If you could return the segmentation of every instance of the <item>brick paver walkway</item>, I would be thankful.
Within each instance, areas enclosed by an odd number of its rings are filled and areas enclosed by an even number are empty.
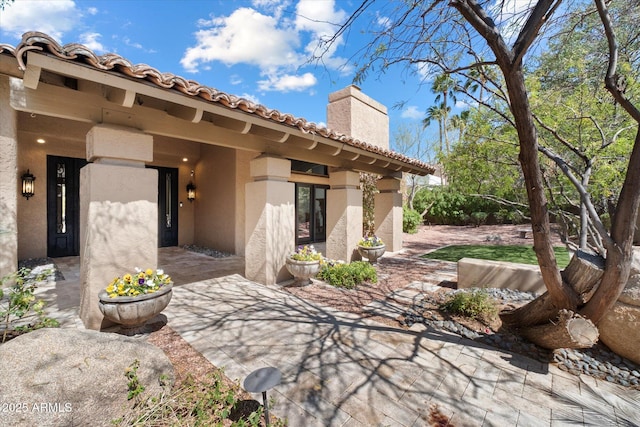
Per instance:
[[[162,268],[185,272],[169,306],[163,313],[169,320],[169,325],[216,366],[224,367],[226,375],[241,382],[254,369],[272,365],[282,370],[283,382],[268,394],[275,400],[271,413],[288,420],[290,426],[429,426],[429,411],[435,404],[454,426],[534,426],[576,425],[625,426],[640,425],[640,392],[584,376],[578,377],[532,359],[481,345],[454,335],[427,329],[421,325],[405,330],[367,320],[307,301],[273,287],[255,284],[232,272],[240,261],[230,260],[217,266],[228,270],[226,276],[205,280],[188,274],[210,268],[210,260],[175,248],[160,251]],[[77,258],[57,259],[66,279],[39,292],[49,300],[51,315],[61,319],[64,327],[83,327],[76,314],[79,295]],[[398,299],[409,298],[430,282],[426,280],[398,292]],[[382,315],[401,308],[373,303],[368,309]],[[433,284],[443,277],[434,277]],[[449,271],[437,274],[451,275]]]

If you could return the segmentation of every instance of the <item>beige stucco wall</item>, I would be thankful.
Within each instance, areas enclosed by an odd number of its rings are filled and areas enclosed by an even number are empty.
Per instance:
[[[17,222],[18,183],[17,156],[17,113],[9,106],[10,84],[8,77],[0,76],[0,278],[9,274],[17,269],[18,227]]]
[[[235,254],[245,256],[245,233],[246,211],[246,183],[251,182],[250,169],[250,161],[261,153],[249,151],[238,150],[236,153],[236,168],[235,172],[236,194],[236,198],[235,249]]]
[[[197,197],[193,203],[195,210],[195,233],[194,243],[198,245],[217,249],[223,251],[234,253],[236,249],[236,195],[237,186],[232,177],[236,177],[236,150],[204,144],[201,148],[201,157],[195,169],[195,181]]]

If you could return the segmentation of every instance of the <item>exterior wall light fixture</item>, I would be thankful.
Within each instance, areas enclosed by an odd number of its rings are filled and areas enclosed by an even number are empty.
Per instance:
[[[191,203],[195,198],[195,193],[196,187],[191,181],[187,184],[186,188],[187,192],[187,198]]]
[[[35,186],[34,182],[36,178],[33,174],[32,175],[28,169],[27,172],[22,175],[22,195],[28,199],[34,195]]]

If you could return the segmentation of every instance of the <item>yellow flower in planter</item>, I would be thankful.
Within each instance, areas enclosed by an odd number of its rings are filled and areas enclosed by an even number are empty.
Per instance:
[[[372,236],[366,236],[361,239],[358,243],[359,246],[366,247],[376,247],[384,245],[384,244],[383,240],[374,235]]]
[[[161,269],[155,270],[150,269],[142,270],[136,268],[136,274],[127,273],[120,277],[115,278],[105,289],[110,298],[115,298],[119,296],[135,296],[157,292],[161,287],[172,283],[170,276],[166,274]]]
[[[305,245],[303,246],[299,246],[296,250],[290,257],[292,259],[298,261],[321,261],[323,258],[322,254],[316,251],[313,245]]]

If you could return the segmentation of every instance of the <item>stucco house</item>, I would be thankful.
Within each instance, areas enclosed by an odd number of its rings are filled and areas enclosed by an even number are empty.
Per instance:
[[[16,270],[18,259],[38,257],[80,256],[82,289],[80,316],[87,327],[99,330],[103,317],[97,309],[97,293],[114,277],[135,267],[157,267],[157,247],[191,244],[211,247],[246,257],[246,278],[271,285],[289,277],[284,266],[286,257],[297,244],[323,242],[326,257],[351,260],[362,230],[362,193],[359,187],[359,171],[381,174],[375,209],[376,233],[386,241],[389,252],[402,248],[402,198],[399,191],[403,172],[425,175],[433,172],[432,166],[389,150],[388,118],[385,107],[351,86],[330,95],[327,110],[328,128],[282,113],[146,65],[135,65],[115,54],[98,55],[80,44],[61,45],[46,34],[26,33],[17,47],[0,43],[0,275]]]

